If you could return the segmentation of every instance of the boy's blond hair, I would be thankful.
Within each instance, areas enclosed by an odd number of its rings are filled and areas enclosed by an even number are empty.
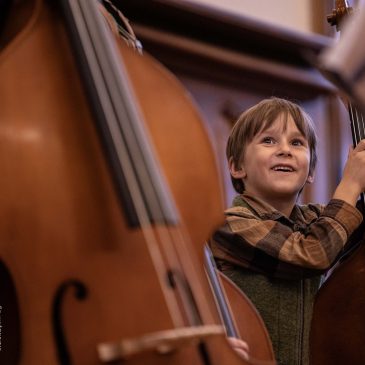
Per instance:
[[[288,115],[291,115],[297,127],[306,139],[310,149],[310,158],[309,175],[313,175],[317,160],[317,156],[316,149],[317,139],[312,120],[308,114],[298,105],[294,103],[284,99],[274,97],[264,100],[242,113],[233,127],[227,143],[226,154],[228,161],[231,160],[235,167],[238,169],[244,157],[245,147],[258,133],[267,129],[275,120],[279,115],[283,114],[286,124]],[[243,193],[244,189],[244,184],[241,179],[237,179],[231,176],[232,183],[235,189],[239,193]]]

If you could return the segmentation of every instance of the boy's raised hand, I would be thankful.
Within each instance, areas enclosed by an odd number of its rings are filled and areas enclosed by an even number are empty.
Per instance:
[[[365,138],[359,142],[355,148],[349,148],[348,158],[344,169],[343,174],[341,181],[338,186],[333,197],[334,198],[343,200],[354,206],[355,206],[360,193],[365,191]]]

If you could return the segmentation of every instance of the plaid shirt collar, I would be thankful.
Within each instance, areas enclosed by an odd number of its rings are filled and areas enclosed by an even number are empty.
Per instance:
[[[250,209],[255,215],[261,219],[265,220],[269,219],[284,222],[291,224],[298,224],[307,225],[311,223],[314,219],[317,219],[317,215],[310,209],[307,209],[307,206],[302,206],[295,204],[289,218],[269,204],[263,200],[252,195],[250,193],[244,192],[243,194],[239,195],[234,198],[232,206],[235,207],[242,207]],[[226,210],[226,214],[228,214],[228,216],[231,209]],[[239,213],[235,212],[235,214],[239,215]]]

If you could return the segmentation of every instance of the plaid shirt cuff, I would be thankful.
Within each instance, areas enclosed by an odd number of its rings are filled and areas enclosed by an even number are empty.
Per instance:
[[[357,227],[362,223],[363,217],[360,211],[356,208],[344,201],[339,199],[331,199],[325,208],[321,215],[324,216],[330,217],[334,219],[341,224],[346,231],[349,237]]]

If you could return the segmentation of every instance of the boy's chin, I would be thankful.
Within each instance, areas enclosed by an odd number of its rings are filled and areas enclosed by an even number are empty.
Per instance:
[[[273,189],[272,193],[273,195],[279,197],[277,198],[292,200],[292,199],[297,197],[301,191],[302,189],[303,188],[296,189],[298,188],[288,187],[278,187],[275,189]]]

